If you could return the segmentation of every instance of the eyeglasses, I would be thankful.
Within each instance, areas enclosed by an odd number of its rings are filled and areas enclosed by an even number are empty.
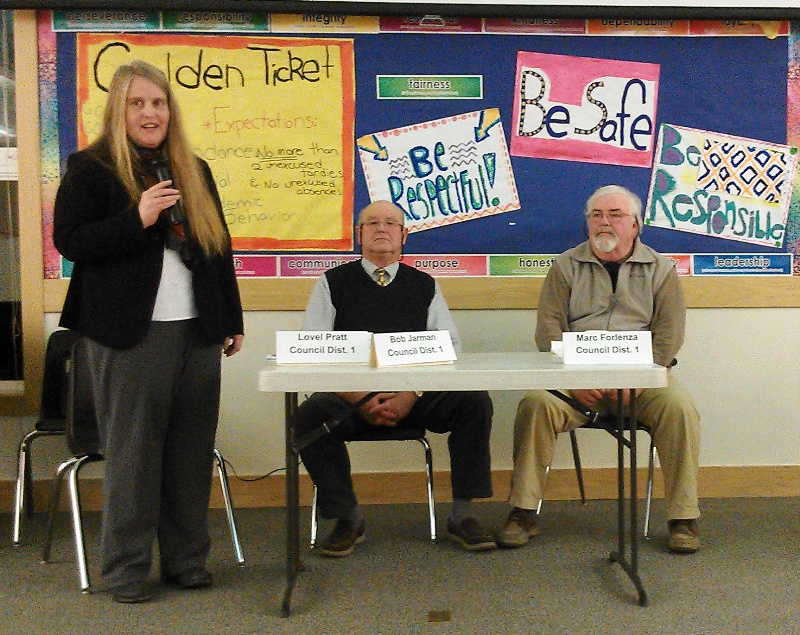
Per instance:
[[[376,219],[372,219],[367,221],[362,222],[361,225],[363,227],[365,226],[371,229],[375,230],[382,226],[388,230],[392,230],[396,228],[402,228],[404,224],[394,219],[388,219],[382,220]]]
[[[617,222],[624,218],[632,215],[619,210],[614,210],[607,212],[602,212],[598,210],[593,210],[588,215],[589,220],[593,222],[597,222],[605,218],[612,222]]]

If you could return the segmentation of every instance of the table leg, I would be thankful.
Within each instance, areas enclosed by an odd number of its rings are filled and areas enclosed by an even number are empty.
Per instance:
[[[625,493],[624,460],[625,439],[624,435],[625,421],[622,408],[619,409],[617,421],[618,463],[618,551],[611,554],[610,558],[613,562],[618,562],[635,586],[641,606],[646,606],[650,603],[638,572],[638,523],[637,460],[635,402],[635,390],[630,390],[629,412],[627,419],[627,427],[629,435],[628,447],[630,452],[630,560],[627,556],[625,541]],[[618,404],[623,402],[623,391],[618,390]]]
[[[286,474],[286,587],[282,603],[281,611],[282,617],[288,617],[291,612],[291,595],[295,585],[298,573],[302,568],[299,551],[299,456],[294,443],[294,433],[298,404],[298,393],[285,393],[285,450]]]

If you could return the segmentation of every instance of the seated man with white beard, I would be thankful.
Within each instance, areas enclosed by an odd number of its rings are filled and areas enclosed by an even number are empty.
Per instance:
[[[585,212],[589,240],[556,257],[540,292],[535,341],[541,351],[550,351],[552,341],[560,341],[565,331],[610,330],[651,330],[655,363],[670,367],[684,340],[685,302],[674,263],[641,242],[642,204],[638,197],[626,188],[611,185],[598,189],[587,201]],[[699,415],[690,397],[670,372],[666,388],[636,390],[636,415],[639,422],[649,427],[660,458],[664,480],[669,536],[668,548],[673,552],[694,553],[699,547],[697,478],[700,435]],[[541,531],[535,511],[543,495],[546,470],[551,463],[557,434],[582,426],[586,418],[568,404],[546,391],[536,391],[525,396],[518,406],[514,431],[514,463],[509,501],[513,508],[496,540],[500,547],[521,547]],[[571,396],[590,408],[605,413],[616,409],[617,390],[572,390]]]

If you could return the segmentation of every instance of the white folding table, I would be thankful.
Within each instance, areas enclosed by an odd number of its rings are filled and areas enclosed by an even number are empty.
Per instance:
[[[610,554],[611,560],[620,564],[635,586],[640,605],[647,606],[648,600],[638,572],[638,547],[636,469],[636,452],[635,389],[667,386],[667,370],[655,364],[637,365],[564,365],[561,359],[550,353],[528,352],[494,352],[490,353],[462,353],[454,364],[389,367],[380,368],[362,365],[279,365],[272,362],[259,373],[259,391],[285,393],[285,434],[287,522],[286,531],[286,588],[282,604],[282,615],[289,617],[291,610],[291,594],[302,566],[299,551],[299,455],[296,448],[294,426],[298,405],[298,392],[446,391],[562,389],[605,389],[630,390],[630,416],[619,415],[617,435],[618,447],[618,538],[617,551]],[[627,446],[630,456],[629,465],[630,501],[625,500],[624,451]],[[629,505],[629,549],[626,545],[626,501]],[[627,431],[629,440],[626,444],[623,433]]]

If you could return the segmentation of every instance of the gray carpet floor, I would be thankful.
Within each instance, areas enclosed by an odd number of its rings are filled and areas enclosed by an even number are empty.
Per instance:
[[[544,634],[775,634],[800,633],[800,499],[744,499],[703,500],[702,550],[693,556],[668,554],[662,501],[655,501],[651,538],[641,545],[640,571],[651,605],[639,607],[633,587],[619,566],[609,562],[608,555],[615,545],[615,502],[548,502],[544,511],[545,532],[525,548],[481,553],[464,553],[443,536],[447,505],[437,507],[441,540],[432,545],[427,535],[426,511],[423,505],[390,505],[366,507],[367,539],[349,558],[323,559],[307,549],[308,509],[303,508],[303,559],[306,569],[300,574],[289,619],[279,616],[285,573],[284,509],[241,509],[236,514],[247,562],[242,568],[235,562],[223,511],[212,511],[214,543],[209,565],[216,577],[211,589],[186,591],[155,585],[153,602],[140,605],[116,605],[105,590],[97,568],[99,514],[86,514],[87,545],[94,593],[80,594],[67,515],[62,515],[51,564],[39,562],[44,521],[38,514],[27,527],[28,544],[14,549],[7,540],[0,547],[1,633],[111,635],[324,634]],[[492,526],[500,526],[507,512],[504,503],[476,504],[478,518]],[[10,517],[0,516],[1,536],[10,535]]]

